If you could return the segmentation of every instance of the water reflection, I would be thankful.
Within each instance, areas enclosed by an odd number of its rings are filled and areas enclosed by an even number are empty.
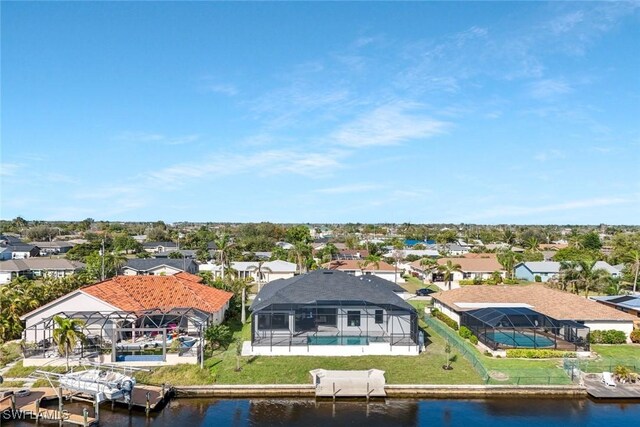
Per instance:
[[[171,402],[160,412],[147,419],[142,412],[129,413],[124,409],[117,409],[112,412],[104,406],[101,411],[100,426],[157,427],[244,426],[357,426],[376,427],[380,426],[509,427],[535,425],[550,427],[573,427],[635,425],[640,418],[640,404],[626,403],[602,404],[583,399],[500,398],[483,400],[394,400],[365,402],[323,401],[319,402],[309,399],[178,399]],[[75,403],[64,406],[80,414],[82,405]],[[14,423],[18,426],[34,426],[30,422]]]

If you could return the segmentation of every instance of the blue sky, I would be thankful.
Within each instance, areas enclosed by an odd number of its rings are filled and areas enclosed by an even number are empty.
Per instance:
[[[640,212],[640,2],[513,3],[503,2],[368,3],[242,3],[2,2],[2,88],[1,217],[54,220],[91,218],[109,220],[335,222],[639,224]]]

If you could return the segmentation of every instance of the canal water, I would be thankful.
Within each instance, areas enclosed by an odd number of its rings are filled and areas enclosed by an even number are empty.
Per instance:
[[[319,402],[303,399],[174,399],[161,411],[148,418],[141,411],[130,414],[121,408],[112,413],[106,406],[101,409],[100,426],[152,426],[156,427],[238,426],[298,426],[302,427],[321,426],[418,426],[509,427],[513,426],[580,427],[611,427],[640,425],[640,403],[599,403],[586,399],[575,399],[502,398],[498,399],[466,400],[425,399],[421,400],[397,399],[369,402]],[[7,422],[3,420],[2,425],[23,426],[34,426],[32,422]],[[80,404],[75,403],[64,407],[76,413],[82,412]]]

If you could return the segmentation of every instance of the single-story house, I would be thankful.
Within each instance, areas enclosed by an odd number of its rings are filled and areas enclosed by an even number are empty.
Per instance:
[[[636,323],[640,328],[640,295],[614,295],[612,296],[591,296],[589,298],[600,303],[614,308],[637,317]]]
[[[493,316],[493,328],[508,328],[519,319],[530,318],[532,323],[530,329],[541,335],[550,335],[549,331],[540,330],[544,324],[543,319],[550,319],[555,326],[544,329],[558,328],[554,336],[562,335],[560,341],[576,344],[585,345],[588,332],[595,330],[618,330],[624,332],[628,338],[634,326],[634,316],[577,295],[547,287],[540,283],[523,286],[496,285],[492,286],[467,286],[444,292],[433,294],[434,307],[454,320],[461,326],[466,326],[473,330],[482,342],[497,341],[496,336],[486,335],[481,328],[476,328],[477,324],[475,320],[483,316]],[[502,320],[508,310],[516,314],[510,322]],[[486,310],[482,314],[477,311]]]
[[[251,306],[253,320],[251,341],[243,344],[243,355],[312,355],[341,356],[364,355],[418,355],[420,347],[417,310],[395,293],[391,282],[367,278],[359,278],[340,271],[322,269],[288,279],[271,282],[258,293]]]
[[[32,350],[33,360],[25,359],[25,365],[35,365],[50,361],[47,357],[55,357],[48,352],[54,327],[52,320],[55,315],[83,320],[85,334],[109,351],[111,362],[126,361],[144,365],[169,362],[174,363],[195,363],[200,360],[198,352],[191,351],[199,346],[203,331],[207,325],[222,322],[233,294],[201,283],[202,278],[182,272],[171,276],[117,276],[111,279],[81,288],[21,316],[27,325],[22,335],[26,343],[39,344],[43,351]],[[198,340],[195,346],[187,348],[180,346],[180,351],[174,356],[167,354],[166,348],[171,335],[179,333],[186,338],[190,336]],[[131,354],[143,348],[147,350],[155,348],[159,349],[159,355]],[[160,337],[164,337],[162,345],[158,345]]]
[[[375,275],[384,279],[397,283],[404,283],[401,269],[397,269],[392,265],[384,261],[381,261],[376,264],[372,262],[367,264],[365,260],[336,260],[329,263],[323,264],[323,268],[341,271],[355,276],[366,275]]]
[[[40,248],[36,246],[21,242],[16,243],[10,243],[2,246],[8,249],[11,253],[12,259],[25,259],[33,257],[38,257],[40,254]]]
[[[86,266],[82,263],[65,259],[45,258],[36,257],[38,258],[17,259],[2,261],[0,263],[0,285],[8,283],[13,279],[19,276],[24,276],[31,279],[45,276],[46,275],[56,278],[71,275],[81,270]]]
[[[255,282],[262,283],[266,283],[280,279],[287,279],[293,277],[297,270],[297,264],[280,260],[261,262],[255,261],[245,262],[235,261],[230,264],[231,268],[237,272],[237,278],[244,279],[251,277]],[[220,278],[222,275],[222,270],[220,264],[213,262],[200,264],[199,271],[211,271],[214,278]]]
[[[198,273],[198,264],[192,259],[185,258],[181,259],[163,258],[151,258],[149,259],[129,259],[125,265],[121,269],[122,274],[127,276],[136,275],[174,275],[180,272],[185,272],[193,274]]]
[[[561,263],[553,261],[541,261],[537,262],[522,262],[517,264],[514,269],[516,279],[517,278],[534,282],[537,276],[539,276],[541,282],[546,282],[553,278],[557,278],[559,276],[561,268]],[[608,272],[613,278],[620,277],[622,273],[617,269],[604,261],[597,261],[594,265],[593,270],[602,269]]]
[[[398,250],[393,250],[388,252],[383,255],[384,258],[394,258],[397,256],[402,259],[406,259],[409,255],[418,256],[422,258],[428,257],[431,258],[436,258],[440,256],[438,251],[435,249],[426,249],[422,250],[408,249],[400,249]]]
[[[491,278],[494,272],[498,271],[504,278],[506,274],[504,269],[492,253],[485,257],[476,256],[468,257],[466,253],[465,257],[441,258],[436,261],[438,265],[446,265],[448,261],[461,266],[460,271],[453,272],[451,280],[456,283],[462,280],[469,280],[477,278],[485,280]],[[444,274],[436,269],[438,267],[430,268],[420,265],[420,260],[410,263],[412,271],[418,272],[422,277],[434,282],[440,282],[444,281]]]
[[[176,252],[180,254],[184,258],[189,258],[194,259],[197,255],[197,251],[195,250],[185,249],[181,249],[179,250],[175,250],[163,252],[158,252],[154,253],[153,257],[156,258],[169,258],[172,253]]]
[[[144,250],[151,253],[166,252],[170,252],[174,251],[178,249],[178,245],[174,242],[168,241],[154,241],[150,242],[145,242],[142,244]]]
[[[46,242],[31,242],[31,244],[40,248],[40,256],[47,256],[52,255],[63,254],[69,251],[75,244],[65,241],[56,241]]]

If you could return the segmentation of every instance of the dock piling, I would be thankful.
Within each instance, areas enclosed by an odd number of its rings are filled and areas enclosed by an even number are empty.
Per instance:
[[[85,408],[83,408],[83,426],[86,427],[88,426],[88,410],[85,406]]]

